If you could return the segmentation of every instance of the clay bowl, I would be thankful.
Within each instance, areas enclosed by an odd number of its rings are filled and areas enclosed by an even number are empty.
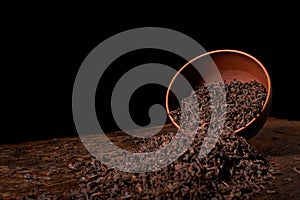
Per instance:
[[[197,60],[203,59],[204,60],[208,58],[214,62],[219,72],[223,81],[227,81],[238,80],[244,82],[255,80],[262,84],[266,88],[268,93],[267,98],[264,104],[260,114],[243,127],[235,131],[239,135],[243,137],[248,140],[258,133],[265,123],[269,115],[270,109],[271,109],[272,93],[271,83],[269,75],[267,71],[261,62],[254,57],[242,51],[225,49],[226,50],[217,50],[209,52],[202,54],[190,61],[181,68],[175,75],[169,85],[166,95],[166,109],[169,117],[172,123],[178,128],[180,128],[169,113],[171,111],[178,107],[178,100],[172,93],[172,88],[175,83],[176,85],[177,76],[180,74],[187,78],[189,82],[193,87],[197,85],[203,85],[204,81],[201,75],[195,73],[195,68],[190,66]]]

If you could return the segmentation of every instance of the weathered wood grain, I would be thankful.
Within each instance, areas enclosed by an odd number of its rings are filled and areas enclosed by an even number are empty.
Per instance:
[[[8,144],[0,145],[0,199],[19,199],[23,196],[29,196],[41,199],[46,196],[50,196],[58,198],[72,192],[72,190],[77,189],[83,184],[81,170],[85,162],[92,160],[91,156],[82,143],[79,137],[73,137],[71,138],[61,138],[43,141],[21,143],[19,144]],[[255,199],[299,199],[300,195],[300,174],[296,172],[300,169],[300,121],[290,121],[282,119],[269,118],[264,126],[256,136],[249,140],[249,143],[258,151],[270,156],[280,173],[277,174],[272,187],[262,193],[255,195]],[[135,146],[133,141],[127,135],[122,132],[117,132],[106,134],[111,141],[122,148],[129,149]],[[154,134],[160,126],[136,131],[136,134]],[[167,125],[158,134],[162,134],[169,131],[177,130],[173,125]]]

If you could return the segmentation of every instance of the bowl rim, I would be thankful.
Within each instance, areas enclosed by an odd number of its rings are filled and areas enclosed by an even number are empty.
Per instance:
[[[198,56],[189,61],[179,69],[173,77],[169,84],[166,94],[165,103],[167,114],[172,123],[172,124],[176,126],[176,128],[180,129],[180,127],[173,119],[170,114],[169,106],[168,104],[169,96],[169,92],[176,78],[180,73],[180,72],[188,66],[192,62],[205,56],[209,56],[213,54],[220,53],[235,53],[243,55],[255,61],[260,67],[263,71],[266,77],[268,86],[266,89],[267,89],[267,96],[262,109],[260,113],[254,118],[250,121],[244,126],[234,131],[237,133],[242,131],[245,129],[257,119],[263,113],[264,113],[267,108],[268,102],[270,101],[271,95],[271,82],[269,74],[264,65],[256,58],[248,53],[247,53],[243,51],[231,49],[218,49],[220,50],[215,50],[211,51],[201,54]]]

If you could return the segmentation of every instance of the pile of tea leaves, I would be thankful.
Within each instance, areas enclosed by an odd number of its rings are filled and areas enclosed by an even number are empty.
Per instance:
[[[236,130],[243,127],[248,123],[254,118],[255,118],[260,114],[267,97],[267,91],[265,87],[260,83],[255,80],[247,82],[243,82],[236,80],[231,81],[223,83],[213,83],[197,87],[197,88],[193,93],[198,97],[199,106],[200,118],[206,122],[206,123],[210,121],[211,113],[212,112],[211,105],[211,93],[215,91],[219,93],[213,96],[219,97],[224,91],[226,98],[226,110],[225,127],[229,127]],[[181,109],[177,108],[169,113],[176,123],[179,123],[181,119]]]
[[[201,114],[195,137],[185,152],[177,159],[173,163],[155,171],[136,173],[123,172],[117,169],[110,169],[98,160],[94,159],[87,163],[81,175],[85,177],[82,181],[82,188],[69,195],[67,199],[250,199],[255,194],[265,190],[267,186],[271,185],[276,171],[273,164],[269,161],[268,157],[258,152],[250,146],[246,139],[236,134],[235,130],[243,126],[250,120],[259,114],[267,95],[265,88],[256,81],[245,83],[234,81],[225,84],[226,96],[226,103],[225,107],[227,108],[226,119],[221,131],[210,130],[212,140],[204,140],[207,138],[208,124],[210,120],[211,112],[209,97],[208,87],[220,87],[220,83],[215,83],[209,86],[204,86],[191,93],[196,94],[200,106]],[[133,138],[139,146],[132,151],[136,152],[144,152],[155,151],[165,145],[169,145],[176,135],[176,132],[168,132],[167,134],[161,135],[155,135],[150,138]],[[185,115],[188,119],[181,119],[180,110],[173,111],[179,120],[188,121],[190,116]],[[210,150],[204,156],[199,156],[204,147]],[[189,97],[184,102],[188,103]],[[189,129],[189,124],[184,127]]]

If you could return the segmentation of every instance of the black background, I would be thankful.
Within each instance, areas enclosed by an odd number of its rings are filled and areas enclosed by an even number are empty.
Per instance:
[[[3,60],[2,65],[3,110],[2,114],[3,120],[1,135],[1,143],[10,143],[60,137],[77,136],[72,116],[72,90],[77,71],[85,58],[91,50],[104,40],[113,35],[132,28],[152,26],[169,28],[184,33],[197,41],[208,51],[219,49],[234,49],[246,52],[254,56],[264,64],[271,78],[273,91],[273,101],[270,116],[292,120],[300,120],[300,115],[298,103],[299,83],[298,73],[299,63],[299,51],[297,50],[299,42],[298,19],[295,12],[291,11],[281,14],[280,5],[273,13],[260,8],[258,4],[247,11],[241,10],[228,11],[221,14],[213,9],[202,8],[202,10],[212,10],[204,14],[192,12],[180,13],[157,12],[151,9],[147,12],[137,9],[120,13],[112,9],[105,13],[106,7],[98,7],[97,11],[92,12],[79,10],[69,13],[67,9],[58,10],[54,9],[45,10],[39,9],[24,10],[21,14],[17,11],[6,14],[2,29],[3,36],[2,49]],[[107,132],[116,129],[110,122],[106,120]],[[147,61],[156,61],[155,52],[150,53]],[[158,96],[151,102],[155,102],[164,96]],[[164,63],[168,64],[167,57],[162,57]],[[137,52],[137,59],[144,61]],[[112,85],[107,80],[106,85]]]

